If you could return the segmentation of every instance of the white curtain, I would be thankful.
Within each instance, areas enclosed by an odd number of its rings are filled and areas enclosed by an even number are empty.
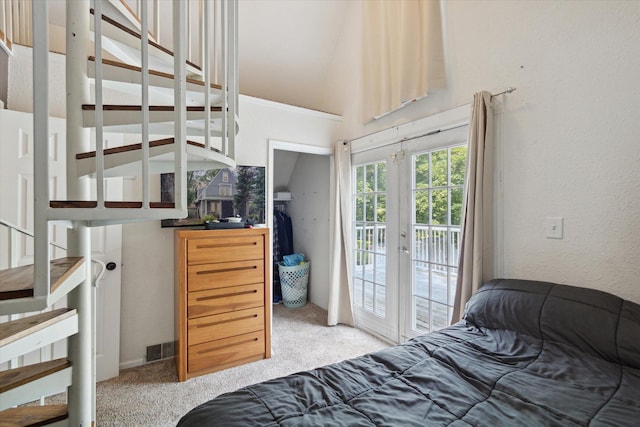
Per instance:
[[[362,2],[363,76],[363,107],[364,121],[400,108],[405,102],[425,96],[428,91],[445,87],[444,60],[439,0],[367,0]]]
[[[493,116],[491,104],[491,96],[489,92],[484,91],[475,94],[472,109],[469,130],[463,219],[462,224],[462,236],[458,269],[457,285],[452,318],[452,322],[458,321],[463,313],[464,306],[474,292],[486,281],[493,278],[493,143]]]
[[[328,307],[328,325],[345,324],[354,326],[354,320],[351,302],[351,257],[352,253],[351,242],[351,171],[351,153],[349,144],[338,141],[335,146],[334,155],[335,176],[334,201],[335,210],[333,214],[334,219],[332,232],[333,244],[331,258],[331,271]]]

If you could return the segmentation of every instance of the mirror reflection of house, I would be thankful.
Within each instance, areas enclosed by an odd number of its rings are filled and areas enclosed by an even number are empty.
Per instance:
[[[237,192],[237,178],[235,173],[229,168],[225,168],[220,170],[208,184],[203,184],[197,191],[197,195],[194,202],[200,218],[210,214],[220,218],[230,217],[235,215],[233,203],[234,197]]]

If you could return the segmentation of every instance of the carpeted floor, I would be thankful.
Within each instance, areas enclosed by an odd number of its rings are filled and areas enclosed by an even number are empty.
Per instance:
[[[218,395],[247,385],[299,371],[314,368],[384,348],[387,344],[357,329],[342,325],[326,327],[327,312],[312,304],[307,304],[304,308],[288,309],[281,305],[273,306],[272,358],[263,360],[192,379],[182,383],[178,382],[173,359],[150,364],[122,371],[119,377],[99,383],[97,387],[97,426],[174,426],[181,417],[192,408]]]

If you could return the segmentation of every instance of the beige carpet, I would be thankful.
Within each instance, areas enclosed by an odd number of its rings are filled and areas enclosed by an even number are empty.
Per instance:
[[[119,377],[99,383],[97,387],[97,426],[174,426],[181,417],[192,408],[222,393],[232,391],[243,386],[292,373],[325,365],[386,347],[385,343],[357,329],[342,325],[326,327],[327,312],[314,305],[308,303],[304,308],[288,309],[280,304],[273,307],[272,358],[229,369],[178,383],[173,360],[162,361],[122,371]]]

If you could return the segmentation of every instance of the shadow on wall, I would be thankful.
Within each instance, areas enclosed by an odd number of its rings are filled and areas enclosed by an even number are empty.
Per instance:
[[[3,105],[7,107],[8,83],[8,56],[7,52],[0,48],[0,108],[4,108]]]

